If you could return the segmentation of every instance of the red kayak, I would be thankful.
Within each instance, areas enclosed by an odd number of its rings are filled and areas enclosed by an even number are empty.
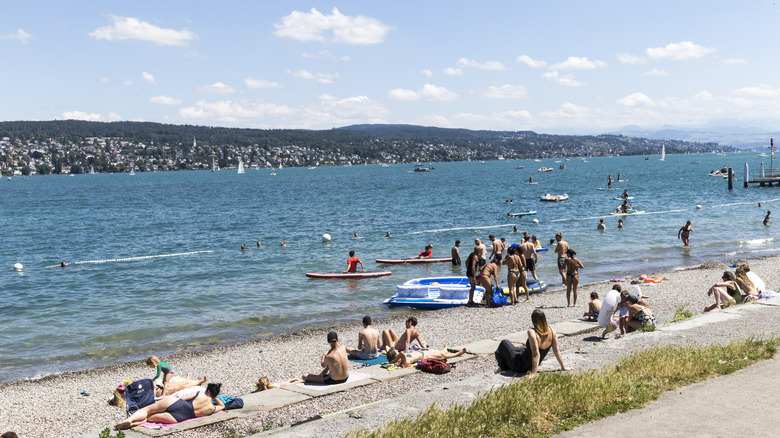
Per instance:
[[[306,273],[306,276],[312,278],[370,278],[375,277],[388,276],[392,274],[390,271],[384,271],[372,272],[355,272],[347,273],[339,272],[317,273]]]
[[[421,258],[415,259],[411,258],[407,259],[376,259],[376,263],[391,264],[419,263],[430,263],[451,262],[453,258],[449,257],[450,258]]]

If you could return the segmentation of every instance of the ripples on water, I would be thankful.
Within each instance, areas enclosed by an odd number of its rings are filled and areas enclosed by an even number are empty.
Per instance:
[[[665,162],[632,157],[572,159],[562,171],[550,160],[520,162],[527,168],[516,170],[517,160],[480,163],[437,163],[430,173],[411,173],[413,165],[289,168],[271,176],[269,170],[180,172],[16,178],[0,182],[0,270],[3,284],[0,314],[0,379],[5,381],[203,347],[236,342],[363,317],[367,312],[378,317],[408,309],[386,309],[380,302],[394,292],[395,285],[415,277],[462,275],[461,269],[448,264],[391,267],[393,276],[367,280],[311,280],[304,272],[344,270],[348,251],[354,249],[369,269],[377,269],[374,258],[402,258],[417,254],[427,243],[434,243],[434,255],[447,255],[455,239],[461,239],[464,260],[477,236],[485,241],[490,232],[513,243],[518,235],[509,233],[514,225],[537,236],[544,245],[560,230],[586,266],[581,273],[582,282],[698,264],[706,260],[775,254],[778,246],[771,228],[761,224],[764,215],[780,196],[776,187],[742,189],[738,181],[729,193],[724,179],[706,176],[709,171],[729,164],[740,170],[746,159],[755,168],[759,159],[743,154],[724,157],[709,155],[696,157],[702,164],[692,166],[690,156],[668,156]],[[617,230],[617,217],[607,215],[621,202],[613,199],[625,188],[634,197],[633,205],[649,214],[624,217],[625,229]],[[558,283],[552,252],[540,256],[539,278]],[[683,248],[676,233],[686,220],[692,220],[691,248]],[[541,193],[569,194],[570,200],[556,204],[538,202]],[[614,184],[616,191],[598,191],[618,172],[629,181]],[[538,209],[536,216],[507,219],[505,213]],[[47,267],[63,262],[92,262],[63,269]],[[607,231],[595,231],[600,217],[605,217]],[[10,268],[18,261],[26,267],[21,275]],[[535,172],[542,165],[556,168],[552,173]],[[330,244],[321,242],[323,232],[334,236]],[[524,184],[531,175],[539,185]],[[351,240],[354,231],[365,238]],[[390,230],[394,238],[381,237]],[[282,239],[290,246],[278,247]]]

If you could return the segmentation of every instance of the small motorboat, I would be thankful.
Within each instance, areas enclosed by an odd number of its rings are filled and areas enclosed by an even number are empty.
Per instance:
[[[544,167],[540,167],[538,170],[538,172],[549,172],[553,170],[552,168]]]
[[[544,194],[540,199],[540,201],[547,202],[559,202],[564,201],[569,199],[568,195],[564,193],[563,195],[558,195]]]

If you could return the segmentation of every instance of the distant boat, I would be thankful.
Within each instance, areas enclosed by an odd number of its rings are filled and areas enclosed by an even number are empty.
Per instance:
[[[317,168],[314,166],[309,166],[308,168],[309,170],[313,170]]]
[[[765,153],[760,153],[756,156],[759,157],[767,157],[767,154]]]
[[[516,166],[516,169],[524,169],[524,166],[523,165],[520,165]]]
[[[276,176],[276,173],[275,172],[271,172],[270,176],[271,175],[272,176]]]
[[[239,160],[237,173],[240,174],[246,173],[245,172],[244,166],[242,160]]]
[[[554,169],[546,167],[542,167],[538,169],[538,172],[550,172]]]
[[[660,157],[659,161],[665,161],[665,145],[662,145],[661,159]]]
[[[134,168],[135,167],[131,167],[131,169],[129,175],[133,176],[135,175]]]
[[[94,168],[93,166],[90,166],[90,170],[89,174],[92,175],[96,174],[95,173]]]
[[[431,168],[422,164],[415,165],[414,172],[428,172],[432,169]]]

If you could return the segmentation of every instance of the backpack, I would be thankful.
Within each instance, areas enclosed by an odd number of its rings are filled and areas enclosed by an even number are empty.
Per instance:
[[[221,394],[217,396],[225,405],[224,410],[228,410],[239,409],[243,408],[244,402],[241,397],[234,397],[222,395]]]
[[[507,304],[507,298],[502,289],[498,285],[494,289],[492,296],[490,296],[490,301],[489,305],[494,306],[499,306]]]
[[[451,371],[452,367],[444,361],[439,359],[431,358],[424,358],[417,366],[417,368],[425,372],[436,374],[443,374],[447,373]]]
[[[125,389],[126,410],[129,415],[140,409],[154,403],[155,402],[154,385],[152,379],[141,379],[128,384]]]

